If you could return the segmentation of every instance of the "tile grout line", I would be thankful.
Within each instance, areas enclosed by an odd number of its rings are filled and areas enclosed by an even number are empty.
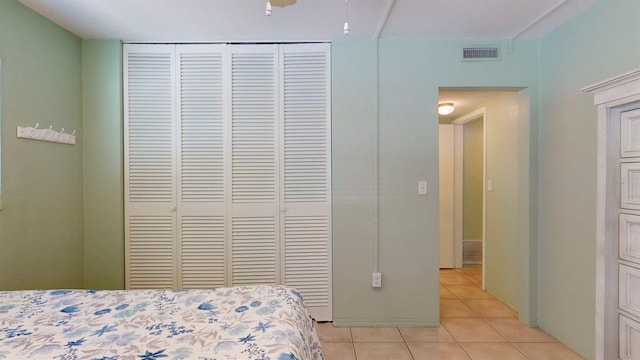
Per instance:
[[[415,360],[415,357],[408,344],[404,334],[402,332],[399,327],[396,327],[397,331],[401,334],[400,335],[404,342],[405,346],[407,349],[412,359],[413,360]]]

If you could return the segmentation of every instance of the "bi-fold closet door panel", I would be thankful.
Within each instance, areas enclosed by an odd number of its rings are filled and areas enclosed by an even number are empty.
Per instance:
[[[278,193],[278,135],[279,122],[277,102],[277,45],[259,45],[251,46],[233,45],[229,47],[231,68],[231,118],[230,147],[229,151],[231,167],[230,181],[231,185],[229,206],[231,239],[229,285],[280,284],[280,273],[278,265],[280,260]]]
[[[226,101],[224,91],[228,71],[226,67],[226,45],[177,45],[176,49],[177,95],[177,121],[179,125],[177,132],[177,180],[177,258],[179,273],[178,288],[205,288],[226,286],[226,232],[225,228],[226,214],[226,188],[225,173],[229,171],[225,161]]]
[[[280,45],[280,111],[281,115],[280,140],[280,211],[281,215],[280,230],[282,237],[281,270],[284,284],[295,287],[300,290],[314,317],[319,320],[332,320],[331,255],[331,185],[330,181],[331,157],[331,139],[330,67],[329,44]]]
[[[176,210],[176,129],[175,54],[173,46],[139,45],[134,49],[124,46],[124,99],[125,121],[124,131],[125,173],[125,232],[126,250],[125,254],[126,288],[172,288],[177,286]]]
[[[316,319],[331,320],[330,121],[330,60],[328,44],[262,45],[199,45],[125,45],[125,151],[127,288],[192,288],[263,284],[284,284],[299,288]]]

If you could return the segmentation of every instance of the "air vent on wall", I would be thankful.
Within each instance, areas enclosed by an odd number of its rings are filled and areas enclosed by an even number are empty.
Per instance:
[[[500,60],[500,46],[467,46],[462,48],[462,61],[495,61]]]

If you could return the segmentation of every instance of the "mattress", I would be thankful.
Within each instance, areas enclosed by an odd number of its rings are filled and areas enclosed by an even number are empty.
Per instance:
[[[202,290],[46,290],[0,292],[0,359],[116,359],[120,360],[187,359],[202,359],[319,360],[324,359],[313,321],[299,294],[295,289],[283,286],[255,286],[222,288]]]

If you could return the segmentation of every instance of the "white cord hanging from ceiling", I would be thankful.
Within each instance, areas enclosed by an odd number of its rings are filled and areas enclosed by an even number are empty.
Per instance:
[[[343,31],[344,35],[349,35],[350,31],[350,29],[348,21],[348,0],[345,0],[345,20],[343,28]]]

